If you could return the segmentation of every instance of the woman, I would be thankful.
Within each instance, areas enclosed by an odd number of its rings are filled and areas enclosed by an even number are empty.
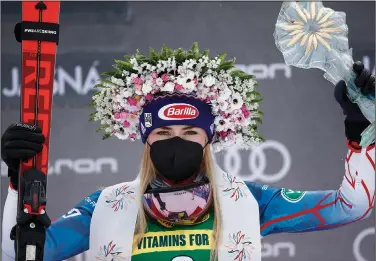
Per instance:
[[[335,96],[346,116],[345,126],[348,148],[345,166],[345,176],[339,189],[331,191],[295,191],[270,187],[240,180],[223,171],[214,163],[212,154],[234,144],[242,148],[248,148],[263,141],[257,131],[261,113],[258,109],[260,95],[255,91],[256,83],[251,76],[233,69],[233,61],[224,61],[224,56],[209,58],[208,52],[200,53],[196,44],[187,53],[181,49],[173,51],[164,46],[160,54],[152,50],[149,58],[138,53],[126,62],[118,60],[115,72],[107,73],[109,77],[100,83],[101,90],[94,96],[92,105],[96,108],[92,119],[100,121],[106,137],[115,136],[121,139],[141,139],[145,145],[140,170],[136,180],[115,185],[96,192],[87,197],[48,228],[45,246],[44,260],[53,261],[66,259],[88,250],[90,260],[130,260],[134,261],[155,260],[165,261],[210,260],[226,261],[261,260],[261,236],[284,232],[306,232],[335,228],[364,219],[370,215],[374,201],[374,144],[363,148],[358,145],[361,133],[369,124],[358,107],[347,99],[345,82],[339,82],[335,89]],[[13,242],[9,238],[9,234],[16,221],[17,187],[17,173],[19,161],[33,156],[41,150],[44,139],[39,128],[32,128],[26,125],[11,125],[2,136],[2,157],[9,167],[10,187],[4,210],[3,229],[3,260],[13,260],[14,254]],[[353,67],[357,76],[355,83],[364,95],[375,94],[375,78],[359,62]]]

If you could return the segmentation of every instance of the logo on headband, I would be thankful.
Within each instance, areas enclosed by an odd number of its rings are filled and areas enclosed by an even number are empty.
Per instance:
[[[148,129],[149,128],[152,126],[152,113],[145,113],[144,115],[145,125]]]
[[[164,120],[185,120],[194,119],[198,117],[199,113],[198,109],[192,105],[183,103],[177,103],[173,104],[170,104],[165,106],[160,109],[158,113],[158,117]]]

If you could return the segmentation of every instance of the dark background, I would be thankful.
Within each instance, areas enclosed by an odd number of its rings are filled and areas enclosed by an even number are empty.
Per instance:
[[[344,173],[344,159],[346,151],[342,112],[333,97],[333,85],[322,77],[323,72],[318,70],[308,70],[286,67],[273,73],[271,64],[284,64],[283,57],[275,46],[273,37],[274,27],[282,2],[62,2],[60,20],[61,30],[57,56],[50,154],[51,171],[48,181],[48,210],[52,218],[58,217],[70,209],[85,196],[98,188],[133,179],[136,175],[142,149],[141,142],[133,143],[112,138],[102,142],[101,135],[94,132],[98,124],[88,122],[88,116],[91,110],[86,107],[91,98],[93,82],[99,78],[101,72],[111,69],[113,60],[134,53],[137,48],[146,53],[149,47],[160,49],[163,43],[172,48],[189,48],[196,40],[202,49],[210,49],[212,55],[224,52],[230,57],[236,57],[238,66],[257,76],[260,84],[260,92],[265,98],[260,106],[265,114],[260,130],[263,136],[270,142],[274,142],[284,147],[288,153],[282,155],[277,148],[264,150],[267,165],[265,170],[259,170],[268,177],[273,177],[272,173],[278,173],[290,157],[292,162],[283,178],[268,182],[253,175],[259,166],[249,166],[249,155],[255,152],[222,153],[217,156],[220,165],[245,179],[280,187],[302,190],[315,190],[338,189]],[[293,261],[370,261],[375,259],[374,248],[374,233],[363,240],[360,246],[361,259],[354,256],[353,241],[361,232],[374,226],[374,213],[369,219],[334,230],[301,234],[288,234],[265,237],[264,260]],[[19,119],[19,97],[17,93],[20,73],[20,46],[13,37],[13,27],[21,18],[21,2],[1,2],[1,130]],[[375,2],[325,2],[324,6],[346,13],[349,30],[349,42],[353,50],[354,60],[362,60],[370,70],[375,70]],[[1,207],[7,193],[7,172],[5,164],[1,162]],[[266,250],[271,248],[278,250],[278,242],[292,242],[294,249],[293,253],[284,248],[271,254]],[[107,164],[99,165],[98,158],[108,158]],[[72,260],[85,261],[85,256],[81,255]],[[235,161],[239,163],[240,169],[234,167]],[[223,162],[232,162],[231,167]]]

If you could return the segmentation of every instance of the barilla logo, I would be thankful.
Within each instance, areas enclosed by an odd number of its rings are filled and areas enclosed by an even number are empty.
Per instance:
[[[158,117],[164,120],[185,120],[197,118],[199,114],[199,112],[197,108],[189,104],[181,103],[178,103],[174,104],[170,104],[165,106],[160,109],[158,113]]]

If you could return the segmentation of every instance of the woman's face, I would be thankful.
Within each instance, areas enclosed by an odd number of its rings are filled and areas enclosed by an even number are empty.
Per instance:
[[[203,148],[207,142],[207,137],[206,132],[202,129],[201,128],[184,125],[170,125],[172,126],[161,127],[153,130],[149,135],[147,140],[150,145],[151,145],[156,141],[163,140],[171,138],[178,136],[183,139],[201,144]]]

